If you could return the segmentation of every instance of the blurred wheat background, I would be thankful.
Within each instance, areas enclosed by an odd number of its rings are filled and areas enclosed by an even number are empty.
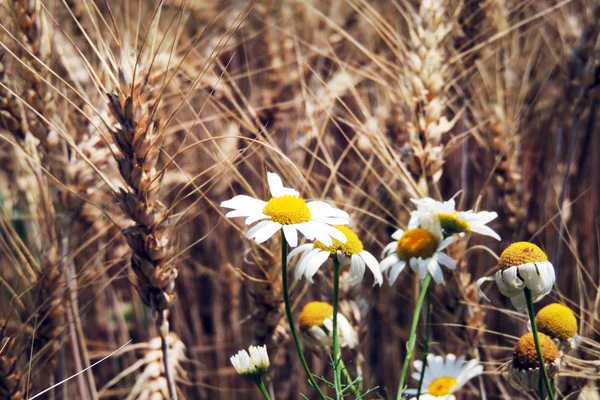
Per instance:
[[[510,387],[500,371],[511,358],[513,342],[526,331],[526,320],[490,289],[491,304],[481,299],[474,283],[496,265],[495,257],[513,240],[532,240],[545,250],[556,268],[557,285],[544,304],[554,300],[568,304],[577,314],[585,344],[566,360],[558,390],[570,399],[597,399],[600,370],[600,124],[600,4],[594,0],[374,0],[195,1],[191,0],[0,0],[0,399],[26,399],[88,367],[132,340],[116,354],[39,397],[57,399],[168,399],[161,349],[161,328],[180,399],[255,399],[260,394],[233,370],[228,357],[249,344],[267,344],[272,364],[266,385],[277,399],[298,399],[301,392],[313,398],[293,349],[281,303],[279,243],[275,238],[260,246],[244,238],[244,224],[226,219],[218,204],[238,193],[267,198],[266,171],[273,171],[308,197],[330,200],[349,213],[368,250],[378,256],[395,228],[407,225],[412,197],[456,198],[462,209],[492,209],[501,215],[492,224],[504,242],[466,236],[452,245],[449,253],[460,265],[434,292],[433,351],[465,354],[481,360],[487,372],[458,398],[514,399],[531,397]],[[370,398],[394,396],[417,292],[414,275],[406,273],[393,286],[373,287],[370,276],[357,287],[343,286],[341,309],[361,334],[350,370],[362,373],[364,387],[380,387]],[[311,300],[331,301],[331,268],[322,268],[313,285],[298,280],[291,287],[295,311]],[[307,353],[314,373],[330,373],[327,354]]]

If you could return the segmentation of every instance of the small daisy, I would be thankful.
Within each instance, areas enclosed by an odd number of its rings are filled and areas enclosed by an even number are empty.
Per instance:
[[[313,301],[305,305],[300,314],[299,321],[300,329],[308,344],[315,348],[325,348],[329,350],[333,345],[333,308],[329,303]],[[342,313],[338,312],[337,317],[339,342],[341,347],[355,348],[358,344],[358,335],[350,323]]]
[[[512,363],[508,366],[509,377],[514,386],[521,389],[525,389],[529,391],[538,391],[543,377],[540,367],[538,355],[536,351],[533,334],[530,332],[521,337],[517,342],[514,348],[513,358]],[[560,361],[561,354],[552,339],[543,333],[538,333],[538,337],[547,372],[550,379],[554,378],[559,372],[561,360]]]
[[[341,242],[346,242],[346,237],[331,225],[345,225],[349,223],[349,215],[345,212],[333,207],[324,201],[316,201],[306,202],[299,197],[299,193],[293,189],[284,187],[281,179],[277,174],[268,172],[267,177],[272,198],[267,202],[244,195],[238,195],[231,199],[220,203],[223,208],[234,209],[226,214],[227,218],[240,217],[246,217],[246,225],[261,221],[247,231],[246,237],[255,239],[256,243],[263,243],[277,232],[282,229],[286,240],[292,248],[298,245],[298,231],[311,241],[316,239],[329,246],[333,244],[332,237]]]
[[[239,351],[238,353],[230,357],[230,360],[235,369],[238,374],[255,379],[259,379],[270,367],[270,363],[267,351],[266,346],[250,346],[249,351],[243,350]]]
[[[432,354],[428,354],[427,359],[421,392],[420,399],[425,400],[443,399],[446,400],[455,400],[454,394],[461,388],[471,379],[483,373],[483,366],[476,360],[471,360],[466,363],[464,355],[458,358],[453,354],[448,354],[445,358]],[[417,372],[412,374],[413,379],[419,381],[423,365],[422,360],[415,360],[414,365]],[[417,395],[417,389],[409,389],[404,392],[410,395]]]
[[[427,273],[431,274],[436,283],[441,283],[444,281],[440,263],[451,269],[455,269],[456,265],[455,261],[442,251],[455,240],[452,236],[443,239],[439,225],[431,225],[436,230],[432,231],[422,228],[416,228],[405,231],[401,229],[397,230],[392,236],[395,241],[388,244],[383,250],[382,257],[386,257],[380,262],[380,267],[382,272],[388,271],[387,275],[389,280],[390,285],[394,283],[408,262],[413,271],[418,274],[421,280],[426,279]]]
[[[420,227],[429,228],[429,225],[435,221],[431,216],[437,216],[443,232],[447,236],[457,233],[464,235],[465,232],[473,232],[492,237],[498,240],[502,240],[496,232],[486,225],[498,216],[497,212],[490,212],[486,211],[476,212],[472,210],[466,211],[456,211],[454,198],[444,202],[438,202],[428,197],[423,199],[410,199],[417,206],[417,210],[411,212],[411,218],[408,225],[409,230]]]
[[[544,307],[536,314],[535,319],[538,331],[544,333],[553,339],[559,350],[567,352],[576,348],[581,343],[581,338],[578,334],[578,325],[576,317],[571,309],[559,303],[553,303]],[[531,329],[531,323],[529,322],[529,329]]]
[[[317,240],[312,243],[302,245],[290,252],[288,256],[288,262],[294,256],[298,254],[303,253],[296,265],[295,275],[297,280],[304,276],[311,284],[313,277],[321,265],[331,256],[335,255],[341,265],[350,265],[350,278],[349,283],[354,284],[359,282],[363,279],[366,267],[367,265],[375,277],[375,282],[381,285],[383,280],[378,261],[368,252],[364,250],[362,242],[352,230],[344,226],[334,226],[334,228],[340,231],[346,237],[347,241],[343,243],[334,238],[332,246],[328,246]]]
[[[538,302],[551,291],[555,280],[555,274],[553,266],[549,261],[545,253],[537,246],[528,242],[517,242],[512,244],[503,251],[498,261],[498,265],[499,269],[493,278],[489,277],[480,278],[477,283],[479,289],[485,281],[495,280],[499,290],[504,295],[510,298],[516,309],[521,312],[525,311],[527,307],[524,291],[526,287],[531,290],[533,302]]]

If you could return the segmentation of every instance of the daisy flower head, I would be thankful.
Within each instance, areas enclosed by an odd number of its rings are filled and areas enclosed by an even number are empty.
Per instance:
[[[440,283],[444,282],[442,270],[440,264],[452,269],[456,269],[456,264],[454,260],[442,251],[455,240],[452,236],[443,239],[440,227],[435,225],[431,225],[432,230],[421,228],[416,228],[405,230],[399,229],[391,235],[394,241],[388,244],[384,249],[382,255],[383,259],[380,264],[381,272],[387,271],[387,275],[390,285],[394,283],[407,264],[409,264],[412,270],[419,275],[421,280],[425,279],[428,273],[431,274],[436,283]]]
[[[538,391],[543,377],[534,341],[533,333],[529,332],[521,337],[516,343],[514,349],[513,358],[508,368],[509,378],[513,385],[518,388],[530,391]],[[551,338],[542,333],[538,333],[538,337],[546,369],[550,379],[554,378],[559,372],[561,360],[561,353]]]
[[[314,348],[325,348],[329,350],[333,345],[333,308],[329,303],[314,301],[305,305],[300,314],[299,321],[300,329],[304,337],[309,345]],[[358,335],[351,324],[344,315],[338,312],[337,317],[339,342],[341,347],[355,348],[358,344]]]
[[[472,360],[466,361],[464,356],[457,357],[453,354],[449,354],[444,357],[429,354],[427,358],[420,398],[424,400],[444,399],[445,400],[455,400],[454,394],[461,388],[471,379],[483,373],[483,366],[476,360]],[[413,379],[419,381],[423,365],[422,360],[416,360],[413,364],[417,371],[412,374]],[[417,395],[417,389],[409,389],[404,392],[410,395]]]
[[[270,363],[267,351],[266,346],[250,346],[249,351],[243,350],[239,351],[238,353],[230,357],[230,360],[235,369],[238,374],[249,377],[253,379],[258,379],[270,368]]]
[[[411,212],[411,217],[408,226],[409,229],[421,227],[428,228],[434,223],[439,223],[443,232],[447,237],[457,233],[462,236],[466,232],[473,232],[492,237],[497,240],[501,240],[500,236],[493,230],[486,225],[499,215],[495,212],[484,211],[476,212],[472,210],[464,211],[456,211],[454,198],[443,202],[439,202],[430,198],[410,200],[417,206],[417,210]]]
[[[383,281],[383,277],[378,262],[373,255],[365,250],[361,241],[355,233],[349,227],[337,225],[333,227],[339,231],[345,236],[346,240],[344,243],[333,237],[333,244],[329,246],[317,240],[312,243],[302,245],[291,251],[288,256],[288,261],[296,255],[302,253],[302,255],[296,265],[295,276],[297,280],[304,276],[311,284],[313,277],[321,265],[331,256],[335,256],[341,265],[350,265],[350,278],[349,283],[354,284],[359,282],[363,279],[366,267],[370,269],[375,278],[375,282],[381,285]]]
[[[290,247],[296,247],[298,243],[298,231],[310,240],[318,240],[327,245],[333,245],[332,237],[343,243],[347,238],[338,230],[331,225],[347,225],[349,221],[349,216],[346,212],[333,207],[324,201],[314,201],[306,202],[299,197],[299,192],[293,189],[284,187],[281,178],[275,173],[267,172],[268,182],[272,198],[266,202],[246,195],[239,195],[221,203],[221,207],[233,209],[226,214],[227,218],[240,217],[246,217],[246,225],[259,222],[247,231],[246,237],[254,240],[258,243],[263,243],[281,229]]]
[[[527,288],[531,291],[533,302],[538,302],[551,291],[555,281],[555,274],[553,266],[549,261],[545,253],[537,245],[527,242],[517,242],[512,244],[503,251],[498,261],[498,265],[499,269],[493,278],[489,277],[480,278],[477,283],[479,289],[484,281],[494,280],[502,294],[510,298],[516,309],[521,312],[525,311],[527,307],[524,289]]]
[[[536,314],[535,319],[538,331],[543,333],[550,337],[561,351],[567,352],[576,348],[581,341],[581,337],[577,334],[578,326],[576,316],[570,308],[559,303],[553,303],[544,307]],[[531,329],[531,324],[529,321],[529,329]]]

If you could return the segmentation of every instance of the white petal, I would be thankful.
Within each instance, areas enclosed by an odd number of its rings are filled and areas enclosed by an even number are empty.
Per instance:
[[[446,254],[441,252],[438,252],[434,254],[433,258],[435,259],[441,264],[445,266],[450,269],[455,269],[456,267],[456,263],[451,257]]]
[[[244,224],[249,225],[253,223],[266,218],[270,218],[270,217],[261,213],[257,213],[257,214],[249,216],[246,220]],[[234,211],[230,212],[233,213]]]
[[[262,221],[252,227],[247,231],[246,236],[248,238],[253,238],[257,232],[263,228],[273,222],[271,221]]]
[[[383,277],[380,269],[379,264],[376,259],[372,254],[368,252],[363,250],[360,255],[365,262],[367,266],[371,271],[374,276],[376,284],[377,282],[381,286],[383,282]]]
[[[397,255],[394,253],[387,257],[388,258],[383,259],[379,265],[382,272],[386,271],[390,266],[400,261]]]
[[[316,235],[315,236],[315,231],[311,222],[305,222],[303,223],[295,224],[296,229],[300,231],[308,240],[314,240]]]
[[[511,297],[510,298],[511,301],[516,310],[520,312],[524,312],[527,310],[527,306],[526,299],[524,292],[519,292],[519,293]]]
[[[317,248],[313,248],[313,249],[304,253],[298,261],[296,265],[295,276],[297,280],[301,279],[309,265],[310,265],[310,261],[314,255],[318,254],[321,250]]]
[[[322,229],[329,235],[333,238],[341,242],[342,243],[346,243],[348,239],[347,238],[344,233],[337,229],[332,226],[326,224],[322,224]]]
[[[395,240],[399,240],[404,234],[405,231],[402,229],[397,229],[391,236],[391,238]]]
[[[259,244],[264,242],[270,238],[282,228],[281,224],[270,221],[265,221],[269,223],[260,230],[258,230],[254,236],[255,241]]]
[[[493,281],[494,279],[494,277],[483,277],[477,280],[477,286],[478,290],[481,295],[486,301],[490,302],[490,300],[481,289],[482,284],[488,281]]]
[[[473,232],[492,237],[499,241],[501,240],[501,238],[494,230],[489,227],[484,225],[473,224],[471,225],[470,226],[470,231]]]
[[[450,245],[455,239],[455,237],[454,236],[450,236],[442,241],[439,246],[438,245],[437,251],[440,251],[444,249]]]
[[[385,257],[391,253],[391,252],[395,252],[396,249],[398,245],[398,241],[394,241],[385,246],[385,247],[382,252],[381,257]]]
[[[270,190],[272,197],[280,197],[286,195],[299,196],[299,192],[293,189],[284,187],[281,178],[276,173],[267,172],[267,178]]]
[[[351,258],[351,264],[350,277],[351,275],[350,283],[355,284],[359,282],[363,279],[365,272],[365,261],[358,255],[354,254]]]
[[[397,279],[400,273],[402,272],[406,265],[406,261],[399,261],[395,263],[391,266],[390,274],[389,272],[388,277],[389,284],[390,286],[394,284],[394,283]]]
[[[500,291],[505,295],[508,296],[522,291],[525,286],[524,282],[518,277],[518,271],[517,267],[510,267],[506,269],[499,271],[496,275],[496,282]],[[500,274],[500,281],[498,278],[498,274]]]
[[[293,257],[298,254],[312,250],[315,246],[311,243],[309,243],[297,247],[290,252],[287,257],[288,263],[289,263],[292,258]]]
[[[238,195],[230,199],[221,203],[221,207],[239,210],[252,210],[252,212],[248,214],[244,215],[245,216],[251,215],[256,210],[262,210],[267,203],[263,201],[246,195]]]
[[[293,225],[283,225],[283,230],[285,238],[287,241],[290,247],[296,247],[298,243],[298,236],[296,227]]]
[[[440,266],[437,261],[433,258],[428,258],[430,259],[425,260],[427,267],[427,269],[432,276],[435,282],[438,284],[442,283],[444,280],[442,271]]]
[[[420,225],[420,218],[418,213],[416,212],[411,212],[411,217],[408,224],[407,229],[414,229],[419,227]]]
[[[311,284],[312,282],[312,278],[316,273],[323,263],[327,260],[330,255],[330,253],[323,251],[311,257],[310,260],[306,260],[308,264],[304,275]]]

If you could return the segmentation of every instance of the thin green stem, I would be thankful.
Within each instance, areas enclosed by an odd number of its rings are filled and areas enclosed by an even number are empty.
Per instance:
[[[396,400],[402,399],[402,391],[403,393],[405,379],[408,371],[411,357],[414,349],[416,338],[416,334],[420,313],[431,279],[431,275],[429,273],[424,281],[415,309],[407,348],[406,356],[404,362],[397,393]]]
[[[333,356],[334,378],[334,385],[336,393],[336,399],[342,399],[341,374],[340,361],[341,361],[339,341],[338,324],[337,316],[338,318],[339,298],[339,286],[340,264],[336,254],[332,257],[333,259],[333,303]]]
[[[422,385],[424,380],[425,370],[427,366],[427,359],[430,349],[431,322],[432,314],[432,302],[431,287],[427,287],[427,292],[426,320],[426,333],[424,339],[422,361],[422,366],[417,392],[417,400],[419,400],[421,393]]]
[[[297,353],[303,367],[308,377],[310,383],[318,393],[321,399],[327,400],[327,398],[316,382],[312,374],[304,356],[296,331],[291,308],[291,302],[289,296],[289,292],[287,274],[287,262],[288,244],[282,231],[281,230],[282,253],[281,251],[282,269],[282,286],[284,305],[285,311],[293,340],[294,341]]]
[[[262,379],[260,378],[256,380],[256,384],[263,396],[266,400],[271,400],[271,399]]]
[[[544,360],[543,355],[539,341],[538,334],[537,325],[535,321],[535,314],[533,304],[532,297],[530,289],[526,287],[524,291],[525,296],[533,335],[535,347],[537,352],[545,386],[547,390],[550,400],[554,400],[554,394],[553,390],[552,385],[549,378]],[[540,395],[543,400],[545,397],[543,392],[540,388]]]
[[[344,360],[340,358],[340,365],[345,378],[350,386],[355,398],[359,399],[362,395],[360,391],[360,388],[355,385],[353,380],[348,371],[343,361]]]

